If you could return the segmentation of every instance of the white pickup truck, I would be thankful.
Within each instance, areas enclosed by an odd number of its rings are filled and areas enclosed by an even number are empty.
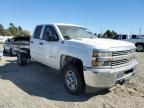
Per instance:
[[[107,89],[113,86],[118,83],[122,84],[127,81],[135,74],[137,65],[138,64],[135,58],[135,45],[131,43],[127,42],[109,39],[101,39],[97,38],[90,32],[85,28],[77,25],[67,24],[57,24],[53,23],[55,24],[37,25],[30,41],[30,47],[29,51],[27,50],[21,49],[17,55],[17,61],[20,66],[26,64],[29,57],[34,60],[41,63],[51,67],[57,70],[63,75],[64,84],[66,89],[69,93],[74,94],[88,93],[95,92],[102,89]]]
[[[137,51],[140,52],[144,51],[144,36],[142,35],[116,35],[114,38],[114,39],[126,41],[131,42],[135,44],[136,48]]]

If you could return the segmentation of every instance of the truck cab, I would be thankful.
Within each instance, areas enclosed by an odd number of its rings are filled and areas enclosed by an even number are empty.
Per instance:
[[[45,65],[53,68],[57,70],[63,77],[64,85],[67,91],[72,94],[80,94],[85,92],[90,93],[95,92],[102,89],[107,89],[113,86],[118,83],[122,84],[127,81],[135,74],[137,65],[138,64],[135,58],[135,45],[132,43],[117,40],[109,39],[102,39],[98,38],[86,28],[78,25],[68,24],[56,23],[52,23],[54,24],[49,24],[37,25],[32,36],[30,40],[30,53],[19,53],[17,58],[20,65],[24,63],[26,59],[23,59],[29,55],[32,59]]]

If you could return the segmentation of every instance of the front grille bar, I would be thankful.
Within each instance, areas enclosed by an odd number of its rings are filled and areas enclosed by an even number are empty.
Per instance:
[[[134,53],[136,51],[134,49],[132,50],[120,51],[112,52],[112,56],[116,56],[127,55],[130,53]]]

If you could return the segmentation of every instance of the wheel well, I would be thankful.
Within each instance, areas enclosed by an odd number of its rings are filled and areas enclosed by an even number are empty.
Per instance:
[[[139,45],[143,45],[144,47],[144,43],[140,42],[135,44],[136,46]]]
[[[83,68],[83,64],[82,60],[74,57],[68,56],[63,55],[62,57],[61,55],[60,66],[61,72],[63,72],[63,68],[68,64],[69,64],[69,63],[73,65],[78,69],[81,76],[82,76],[83,82],[84,80]]]
[[[63,69],[65,65],[69,64],[67,63],[72,63],[74,65],[78,67],[82,67],[83,69],[83,65],[82,60],[79,59],[71,56],[67,56],[63,55],[61,57],[60,64],[60,68]]]

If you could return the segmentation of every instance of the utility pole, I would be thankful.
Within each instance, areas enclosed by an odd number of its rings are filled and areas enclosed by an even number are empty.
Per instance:
[[[140,26],[139,31],[139,37],[141,34],[142,28]]]

